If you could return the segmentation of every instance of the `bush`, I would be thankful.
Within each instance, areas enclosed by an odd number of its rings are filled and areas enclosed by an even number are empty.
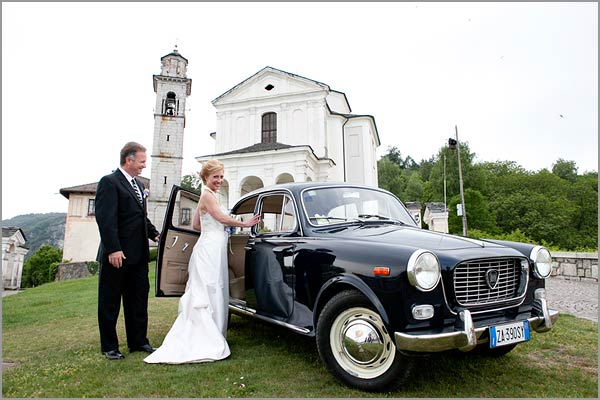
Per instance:
[[[61,262],[63,253],[61,249],[55,248],[49,245],[42,246],[25,261],[23,268],[22,287],[34,287],[49,282],[54,281],[58,264]]]
[[[552,252],[556,251],[577,252],[598,252],[598,248],[592,248],[581,246],[574,249],[566,249],[556,244],[541,239],[541,242],[537,242],[529,238],[522,232],[518,228],[510,233],[499,233],[495,234],[475,229],[469,229],[468,233],[468,237],[476,239],[492,239],[534,244],[543,246]]]
[[[99,262],[97,261],[87,261],[86,263],[88,270],[92,275],[96,275],[98,271],[99,267]]]
[[[158,248],[153,248],[151,249],[150,250],[150,262],[155,261],[156,261],[157,258]]]
[[[527,237],[525,234],[518,229],[515,230],[510,233],[496,233],[496,234],[483,231],[475,229],[469,229],[468,233],[468,237],[478,239],[490,239],[510,241],[517,242],[526,243],[530,243],[535,244],[535,242]]]
[[[48,272],[48,282],[51,282],[55,280],[57,272],[58,272],[58,265],[62,263],[60,262],[53,262],[49,265]]]

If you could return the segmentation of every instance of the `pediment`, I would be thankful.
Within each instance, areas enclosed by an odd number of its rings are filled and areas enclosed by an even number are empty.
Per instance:
[[[272,97],[286,96],[324,90],[329,91],[330,89],[328,85],[293,74],[270,67],[266,67],[239,84],[235,86],[212,101],[213,105],[219,105]]]

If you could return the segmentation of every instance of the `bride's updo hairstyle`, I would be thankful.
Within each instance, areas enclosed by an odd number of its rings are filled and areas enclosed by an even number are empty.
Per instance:
[[[205,185],[207,182],[208,177],[212,174],[220,170],[224,170],[224,165],[220,162],[218,160],[212,159],[203,164],[200,174],[202,180]]]

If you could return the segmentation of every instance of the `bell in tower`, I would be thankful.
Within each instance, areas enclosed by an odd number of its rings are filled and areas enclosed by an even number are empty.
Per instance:
[[[176,115],[176,97],[175,93],[171,92],[170,92],[168,93],[167,94],[166,103],[165,105],[164,114],[168,116],[172,116]]]

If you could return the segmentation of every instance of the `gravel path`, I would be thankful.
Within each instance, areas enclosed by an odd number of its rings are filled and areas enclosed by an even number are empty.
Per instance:
[[[598,322],[598,283],[590,281],[567,280],[560,278],[550,278],[546,280],[547,298],[549,308],[557,310],[561,313],[570,314],[581,318],[585,318],[593,321]]]

